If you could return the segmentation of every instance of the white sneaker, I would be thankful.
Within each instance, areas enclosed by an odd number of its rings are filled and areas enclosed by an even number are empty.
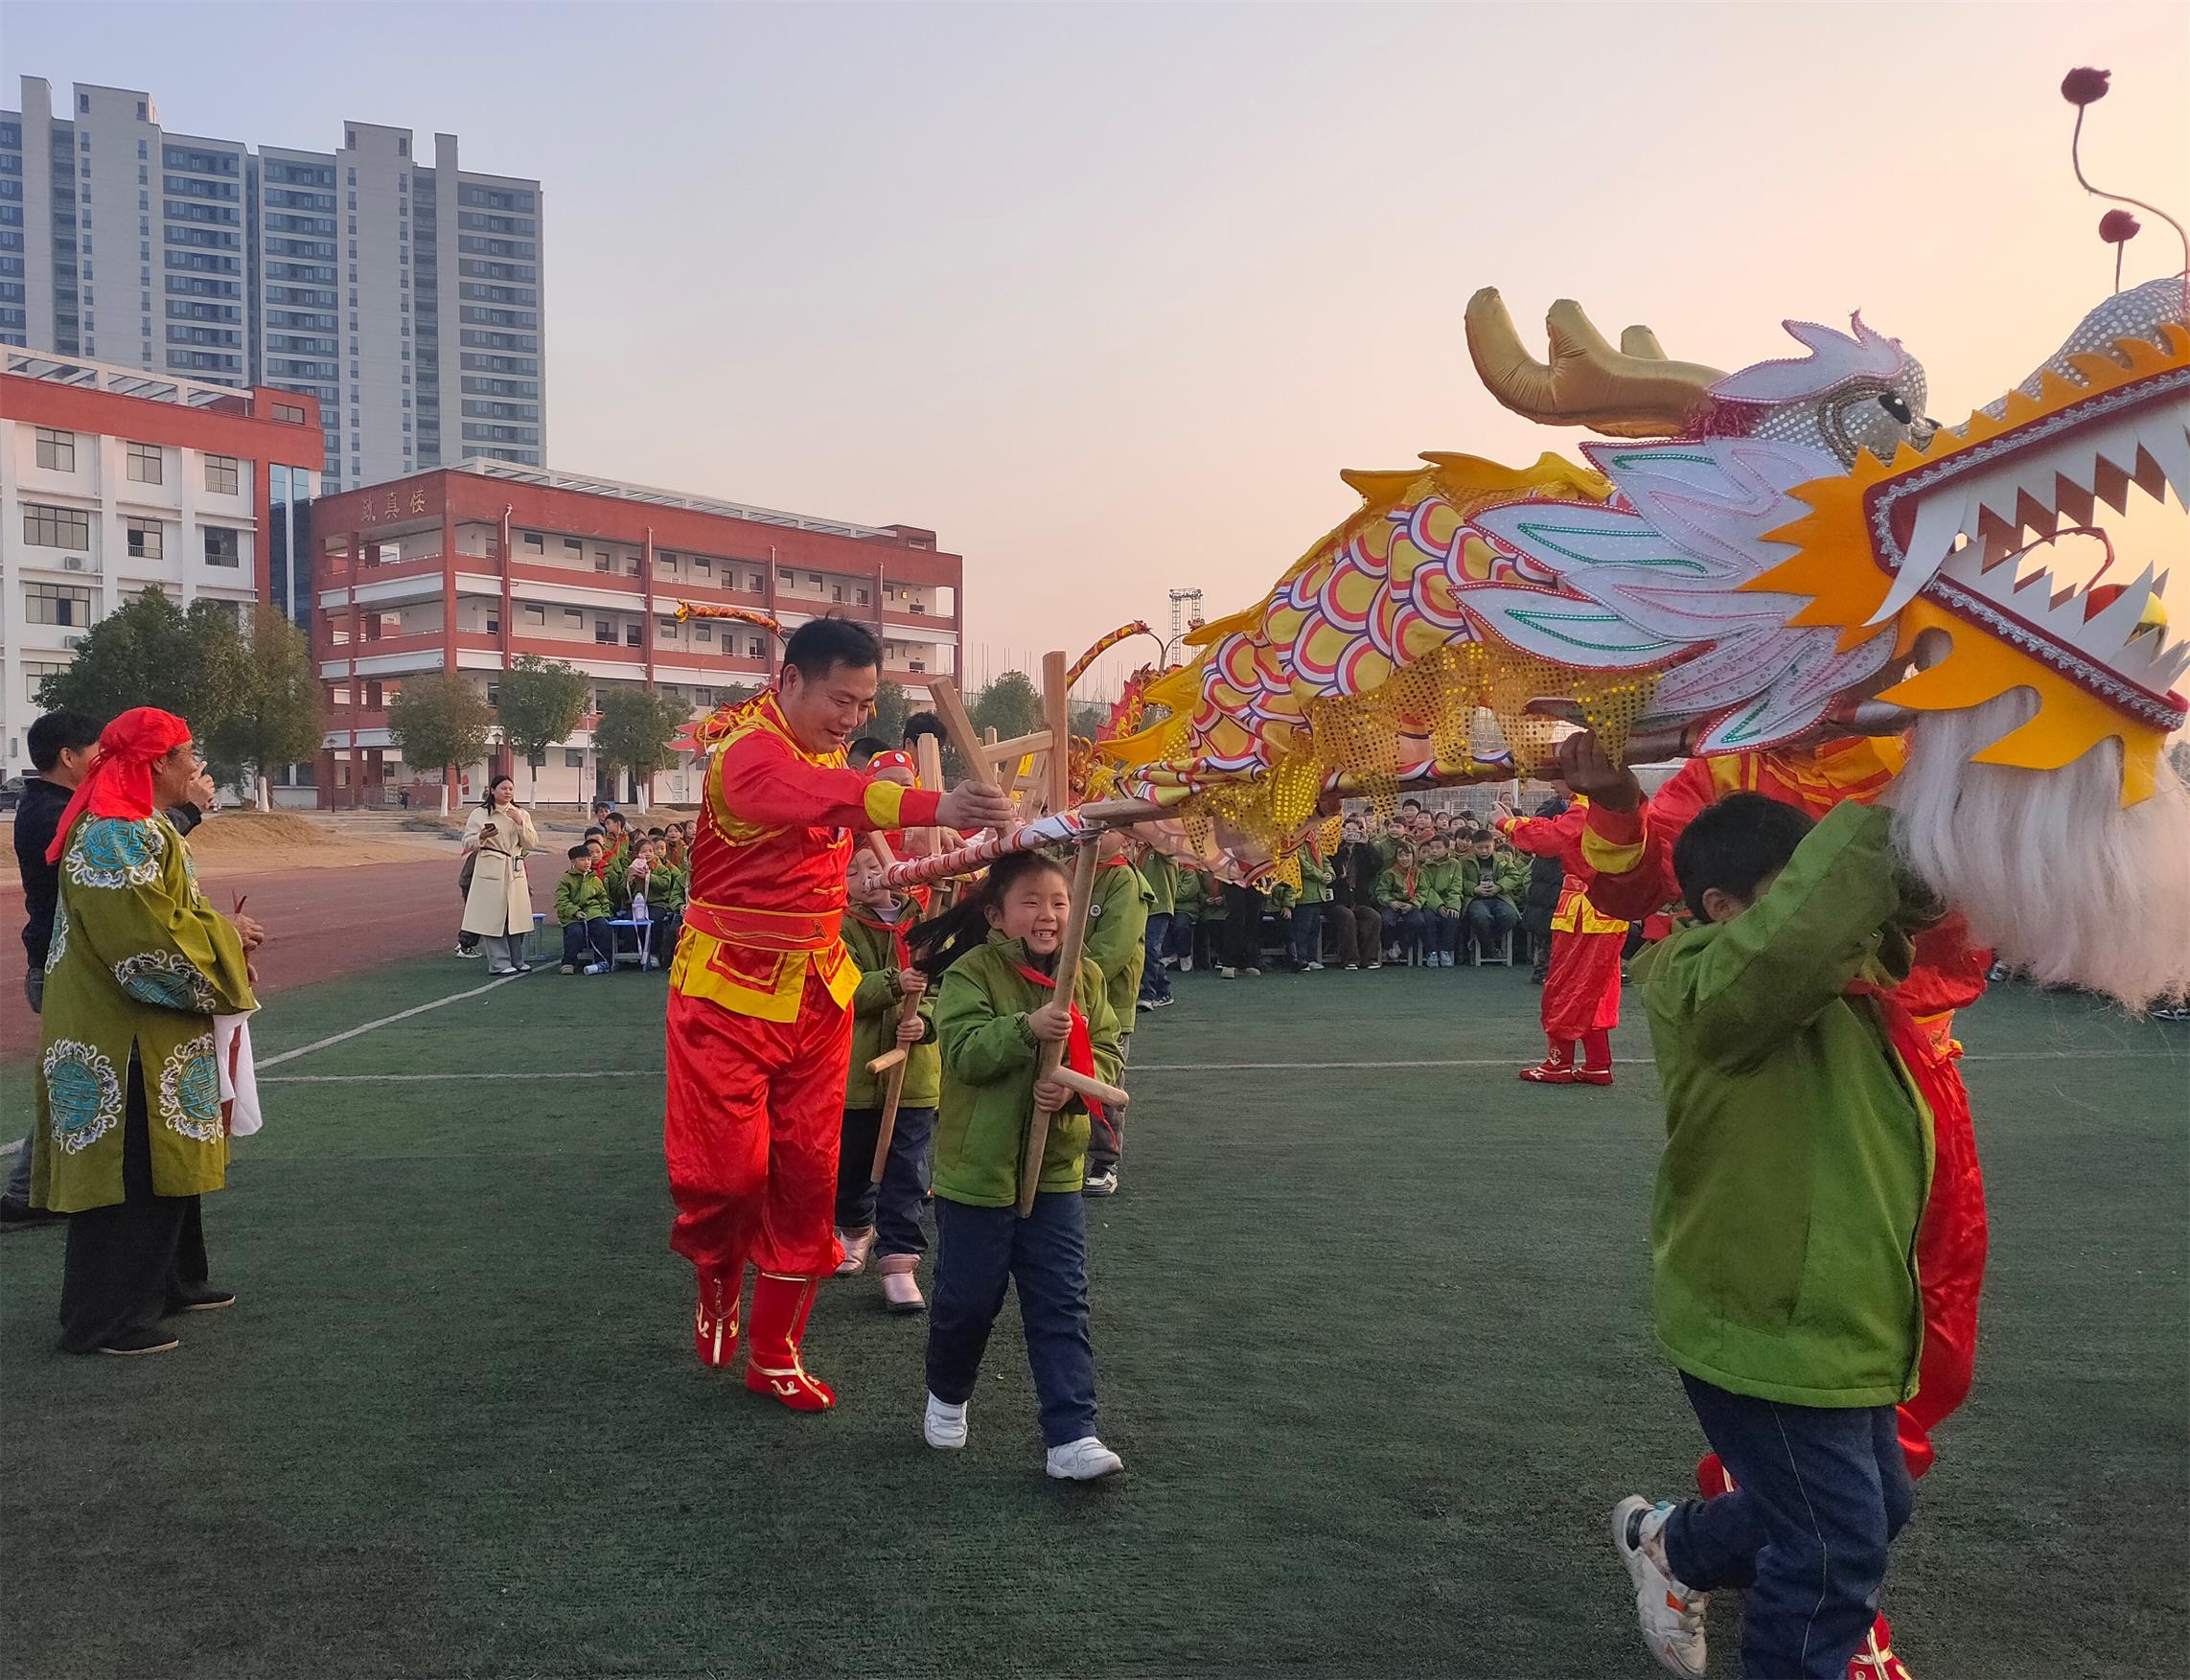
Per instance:
[[[1177,961],[1177,970],[1182,973],[1191,973],[1194,966],[1193,959],[1189,956],[1182,956]]]
[[[1215,972],[1220,978],[1228,979],[1236,978],[1237,971],[1232,967],[1220,965]]]
[[[1640,1496],[1628,1496],[1611,1513],[1614,1543],[1633,1584],[1639,1625],[1648,1648],[1664,1668],[1688,1680],[1704,1680],[1706,1669],[1705,1610],[1709,1597],[1675,1579],[1652,1553],[1652,1545],[1673,1509],[1666,1503],[1653,1507]],[[1662,1558],[1662,1547],[1654,1549]]]
[[[965,1446],[968,1435],[967,1403],[947,1404],[930,1393],[927,1398],[923,1426],[924,1438],[931,1447],[940,1450],[960,1450]]]
[[[1048,1450],[1046,1467],[1048,1477],[1058,1480],[1090,1481],[1121,1472],[1124,1468],[1121,1458],[1102,1444],[1098,1438],[1091,1436]]]
[[[1303,965],[1303,972],[1321,972],[1326,966],[1320,961],[1312,960]]]

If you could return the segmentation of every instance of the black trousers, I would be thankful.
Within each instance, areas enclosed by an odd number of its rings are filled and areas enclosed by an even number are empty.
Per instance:
[[[153,1194],[149,1113],[141,1066],[133,1054],[128,1070],[123,1146],[124,1202],[69,1215],[60,1306],[61,1351],[90,1354],[128,1331],[153,1328],[180,1291],[207,1280],[208,1266],[198,1196],[164,1197]]]
[[[1260,919],[1262,911],[1262,896],[1258,889],[1227,882],[1222,886],[1226,914],[1221,960],[1223,965],[1236,968],[1260,967]]]

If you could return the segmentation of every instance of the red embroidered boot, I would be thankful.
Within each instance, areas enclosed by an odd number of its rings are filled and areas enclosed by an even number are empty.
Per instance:
[[[1576,1082],[1596,1086],[1610,1086],[1614,1081],[1608,1031],[1597,1030],[1583,1035],[1581,1064],[1574,1072]]]
[[[1884,1615],[1879,1615],[1851,1659],[1847,1671],[1847,1680],[1912,1680],[1909,1670],[1892,1648],[1890,1626]]]
[[[1736,1483],[1717,1454],[1709,1454],[1699,1461],[1694,1474],[1699,1494],[1707,1501],[1734,1490]]]
[[[746,1386],[754,1392],[769,1394],[795,1411],[818,1412],[835,1406],[834,1392],[805,1371],[800,1360],[799,1347],[818,1278],[760,1272],[756,1280]]]
[[[734,1360],[739,1337],[739,1279],[721,1270],[701,1269],[698,1274],[698,1298],[694,1321],[695,1350],[703,1365],[720,1369]]]
[[[1573,1066],[1573,1046],[1570,1041],[1550,1040],[1548,1053],[1543,1063],[1521,1070],[1519,1076],[1522,1080],[1534,1083],[1562,1085],[1573,1083],[1576,1075]]]

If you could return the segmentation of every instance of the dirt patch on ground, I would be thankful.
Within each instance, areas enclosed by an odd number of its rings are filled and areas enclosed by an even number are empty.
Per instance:
[[[191,851],[202,865],[219,864],[228,871],[353,866],[378,863],[417,862],[427,852],[447,852],[450,845],[446,836],[404,833],[380,824],[368,828],[296,813],[226,810],[207,817],[190,837]]]

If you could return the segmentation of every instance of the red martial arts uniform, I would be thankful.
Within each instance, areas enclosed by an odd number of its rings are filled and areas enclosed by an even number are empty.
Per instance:
[[[1578,799],[1557,817],[1500,818],[1494,825],[1519,852],[1559,858],[1566,871],[1552,923],[1553,950],[1541,999],[1541,1018],[1549,1047],[1546,1062],[1522,1073],[1534,1083],[1612,1083],[1609,1031],[1619,1021],[1622,956],[1628,922],[1602,914],[1587,892],[1580,853],[1588,802]],[[1577,1040],[1583,1048],[1579,1068],[1572,1060]]]
[[[1982,995],[1991,953],[1971,947],[1963,919],[1957,914],[1917,938],[1913,973],[1889,996],[1923,1031],[1903,1058],[1933,1116],[1935,1170],[1916,1250],[1925,1323],[1917,1394],[1900,1408],[1900,1437],[1911,1476],[1922,1476],[1935,1460],[1929,1431],[1961,1405],[1971,1384],[1979,1295],[1987,1253],[1986,1205],[1967,1093],[1953,1061],[1961,1053],[1951,1035],[1952,1013]],[[1608,911],[1644,915],[1680,895],[1671,866],[1672,846],[1694,814],[1731,791],[1758,792],[1819,817],[1847,798],[1868,804],[1883,791],[1903,762],[1906,748],[1899,739],[1838,741],[1812,749],[1692,759],[1633,815],[1591,808],[1581,848],[1594,900]]]
[[[840,1133],[852,1027],[849,1002],[860,977],[839,939],[851,833],[933,823],[939,796],[846,770],[842,753],[812,754],[795,741],[772,691],[752,702],[710,757],[668,1008],[665,1154],[678,1212],[671,1246],[696,1265],[700,1291],[695,1345],[706,1364],[726,1365],[736,1351],[738,1296],[748,1260],[758,1266],[747,1385],[802,1410],[828,1406],[834,1395],[804,1372],[797,1350],[815,1287],[842,1258],[832,1228]]]

